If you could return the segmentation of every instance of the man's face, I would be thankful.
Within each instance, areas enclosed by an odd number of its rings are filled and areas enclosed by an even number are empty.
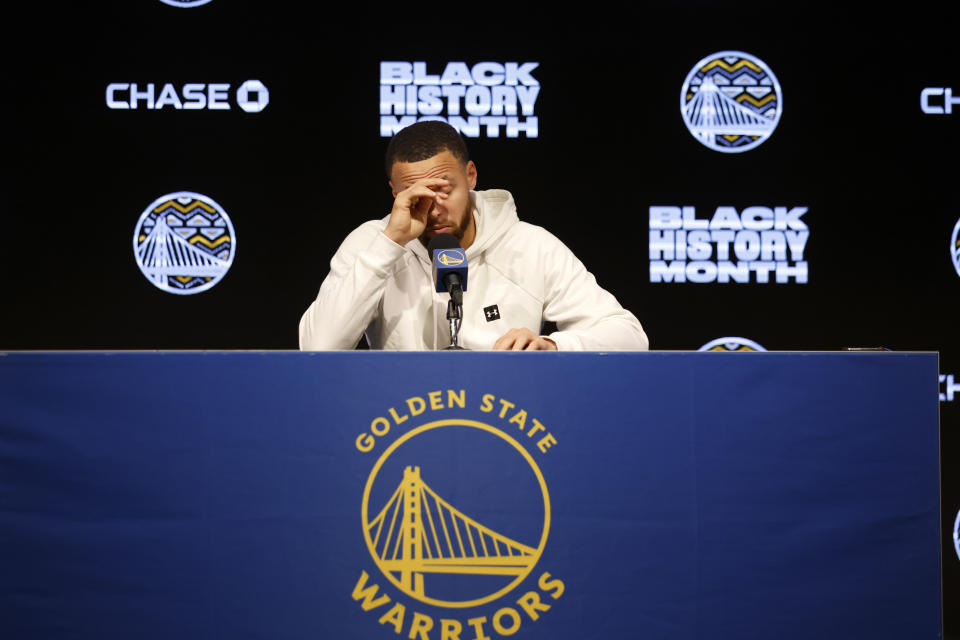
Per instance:
[[[474,164],[471,160],[464,164],[449,151],[445,150],[440,153],[425,160],[414,162],[397,162],[392,166],[390,185],[394,196],[419,180],[430,178],[441,178],[449,182],[447,186],[435,190],[445,195],[432,207],[428,215],[426,228],[419,240],[426,246],[431,238],[438,233],[451,233],[461,241],[461,246],[465,248],[472,244],[476,232],[470,205],[469,192],[476,186],[477,172]]]

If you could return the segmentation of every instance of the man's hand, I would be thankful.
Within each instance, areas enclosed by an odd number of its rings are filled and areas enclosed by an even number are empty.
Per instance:
[[[426,228],[429,215],[434,206],[447,198],[447,194],[440,190],[449,185],[449,181],[441,178],[427,178],[416,182],[402,191],[397,193],[388,223],[384,232],[388,237],[399,245],[403,245],[420,236]]]
[[[510,330],[495,342],[493,350],[548,350],[557,351],[556,343],[549,339],[538,335],[526,328],[515,328]]]

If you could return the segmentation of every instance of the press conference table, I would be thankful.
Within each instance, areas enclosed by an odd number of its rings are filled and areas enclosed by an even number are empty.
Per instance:
[[[938,363],[936,353],[582,353],[13,352],[0,354],[0,625],[8,638],[426,638],[443,640],[483,638],[936,638],[941,631],[939,493]]]

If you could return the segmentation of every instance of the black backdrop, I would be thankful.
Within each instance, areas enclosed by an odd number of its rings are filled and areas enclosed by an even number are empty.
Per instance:
[[[923,114],[919,98],[924,87],[960,87],[951,4],[909,3],[888,14],[875,5],[866,13],[809,6],[775,9],[755,3],[595,3],[575,9],[459,6],[431,7],[361,4],[329,11],[310,4],[216,0],[192,10],[152,0],[41,4],[7,22],[3,223],[0,250],[5,289],[0,335],[2,349],[296,349],[297,321],[314,296],[341,239],[361,221],[387,214],[391,201],[381,163],[386,141],[379,135],[379,63],[384,60],[424,61],[435,74],[449,61],[536,61],[538,138],[467,139],[483,188],[510,188],[522,219],[545,226],[573,249],[603,285],[640,318],[656,350],[693,350],[718,337],[744,336],[771,350],[836,350],[851,346],[940,351],[941,373],[960,379],[956,303],[960,282],[947,247],[960,214],[956,175],[960,114]],[[647,264],[648,208],[653,205],[695,206],[701,218],[720,206],[808,206],[807,284],[651,283]],[[159,291],[140,274],[130,245],[134,227],[145,206],[162,195],[185,189],[214,198],[229,214],[237,233],[237,257],[223,281],[201,295],[179,296]],[[766,62],[782,86],[783,116],[770,138],[751,151],[728,155],[708,149],[688,133],[678,109],[681,83],[698,59],[722,50],[743,50]],[[104,95],[108,83],[216,83],[237,85],[258,78],[271,92],[264,111],[109,110]],[[958,476],[960,401],[941,401],[945,636],[960,637],[960,563],[951,537],[960,503]]]

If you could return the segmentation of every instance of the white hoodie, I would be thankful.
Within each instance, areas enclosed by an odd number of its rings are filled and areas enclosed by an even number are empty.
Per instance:
[[[504,190],[471,191],[470,195],[477,232],[473,243],[466,251],[469,272],[458,344],[470,350],[491,350],[496,340],[512,328],[525,327],[539,335],[543,321],[554,321],[560,330],[549,335],[560,351],[587,350],[591,351],[646,350],[649,342],[637,318],[601,287],[569,249],[545,229],[519,221],[512,195]],[[363,223],[346,238],[331,261],[331,268],[315,300],[300,319],[299,336],[301,350],[335,350],[355,348],[364,332],[371,349],[402,350],[437,350],[450,345],[449,323],[446,318],[448,294],[435,292],[430,256],[418,238],[401,247],[384,235],[388,217]]]

